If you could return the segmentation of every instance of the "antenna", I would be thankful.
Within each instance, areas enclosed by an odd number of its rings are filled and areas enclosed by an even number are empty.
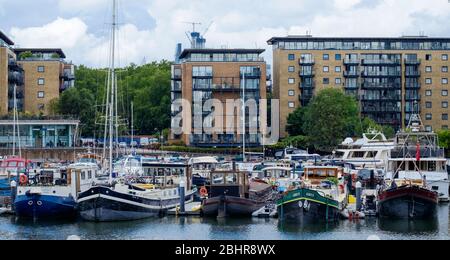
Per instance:
[[[181,22],[187,24],[191,24],[193,28],[193,31],[191,32],[196,32],[196,25],[202,25],[202,23],[198,22]]]

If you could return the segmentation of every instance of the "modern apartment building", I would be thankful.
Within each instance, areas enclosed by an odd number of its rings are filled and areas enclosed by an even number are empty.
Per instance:
[[[23,110],[30,113],[48,115],[49,111],[49,105],[51,101],[59,98],[61,92],[69,88],[74,86],[75,77],[74,74],[74,65],[65,61],[66,56],[61,49],[21,49],[15,49],[18,62],[25,72],[25,80],[24,101]]]
[[[174,117],[181,114],[184,121],[192,122],[192,128],[194,129],[194,118],[199,117],[210,127],[214,127],[215,123],[214,119],[210,116],[213,112],[195,108],[195,106],[203,105],[206,100],[216,99],[223,103],[223,113],[217,110],[213,113],[220,113],[224,126],[234,126],[223,130],[224,134],[208,134],[203,131],[199,132],[184,133],[180,135],[171,134],[170,142],[181,141],[188,146],[205,147],[237,147],[242,145],[244,140],[241,129],[243,127],[241,114],[238,109],[230,113],[225,106],[227,100],[239,100],[245,94],[245,100],[256,99],[259,112],[259,99],[266,99],[266,63],[260,55],[265,51],[260,49],[185,49],[179,57],[179,63],[172,66],[172,101],[183,99],[192,105],[191,111],[181,110],[180,106],[172,104],[172,127],[177,127]],[[260,146],[260,136],[256,134],[251,134],[247,130],[246,143],[247,147]],[[258,117],[246,117],[246,126],[249,127],[251,121],[259,125]]]
[[[450,38],[410,37],[386,38],[321,38],[309,36],[288,36],[269,39],[268,44],[273,46],[273,91],[274,98],[280,99],[280,129],[282,137],[286,137],[287,116],[299,107],[307,105],[316,93],[325,88],[338,88],[355,97],[359,100],[362,117],[369,117],[384,125],[390,125],[397,129],[405,127],[412,113],[419,111],[428,131],[434,130],[447,129],[450,124],[448,117],[450,112],[448,105],[450,101],[449,94],[449,72]]]
[[[13,109],[14,105],[14,92],[16,95],[16,99],[18,110],[23,109],[24,101],[24,71],[21,66],[17,63],[16,55],[13,48],[14,42],[10,39],[2,32],[0,30],[0,115],[5,115]]]

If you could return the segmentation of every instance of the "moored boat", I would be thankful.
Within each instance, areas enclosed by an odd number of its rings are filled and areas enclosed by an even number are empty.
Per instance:
[[[278,214],[280,221],[293,222],[303,224],[322,222],[334,222],[339,220],[339,214],[346,204],[347,196],[342,174],[342,168],[331,166],[305,166],[304,181],[298,186],[290,188],[277,202]]]
[[[220,218],[233,217],[251,217],[253,213],[266,205],[269,201],[273,199],[273,193],[272,186],[265,182],[261,181],[251,181],[247,173],[235,171],[224,171],[220,172],[211,172],[211,183],[208,187],[208,198],[202,201],[202,211],[205,216],[212,216]]]

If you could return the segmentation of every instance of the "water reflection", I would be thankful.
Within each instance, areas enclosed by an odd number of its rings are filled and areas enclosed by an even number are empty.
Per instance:
[[[385,231],[398,233],[403,234],[405,233],[408,234],[435,233],[439,230],[439,221],[437,217],[433,219],[425,220],[399,220],[379,219],[378,224],[380,230]]]
[[[312,224],[304,225],[297,223],[291,223],[287,222],[279,221],[278,225],[278,229],[280,232],[287,233],[323,233],[332,231],[336,229],[339,225],[338,223],[316,223]]]

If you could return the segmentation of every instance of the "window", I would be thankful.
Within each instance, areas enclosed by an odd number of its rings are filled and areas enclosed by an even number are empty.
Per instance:
[[[442,90],[441,93],[442,96],[448,96],[448,90]]]
[[[295,72],[295,67],[293,66],[289,66],[288,68],[288,72],[292,72],[290,73]]]
[[[447,54],[443,54],[442,57],[442,61],[448,61],[448,55]]]
[[[342,71],[341,66],[336,66],[335,68],[335,72],[341,72]]]
[[[425,81],[426,84],[428,85],[432,84],[432,79],[430,78],[426,78]]]
[[[324,66],[323,68],[323,72],[329,72],[329,67],[328,66]]]
[[[43,111],[45,108],[45,104],[38,104],[37,109],[41,111]]]
[[[447,101],[443,101],[442,104],[442,108],[448,108],[448,102]]]
[[[323,60],[329,60],[329,54],[323,54]]]
[[[39,99],[40,98],[44,98],[45,96],[45,95],[44,91],[39,91],[37,95]]]
[[[289,78],[288,80],[288,84],[295,84],[295,78]]]
[[[448,114],[442,114],[442,120],[447,121],[448,121]]]
[[[426,72],[432,72],[432,67],[431,66],[427,66],[426,68]]]
[[[342,60],[342,58],[341,54],[336,54],[335,56],[335,60],[338,61]]]
[[[426,93],[425,91],[426,96],[432,96],[432,90],[426,90]]]
[[[38,66],[37,69],[38,72],[41,73],[45,72],[45,67],[43,66]]]
[[[342,84],[342,82],[341,78],[336,78],[335,80],[335,84],[338,85]]]
[[[39,78],[38,81],[38,85],[45,85],[45,79],[41,78]]]
[[[432,55],[431,54],[427,54],[426,56],[426,60],[429,61],[433,60],[432,59]]]
[[[288,54],[288,60],[292,61],[295,60],[295,54]]]
[[[432,107],[432,102],[426,102],[426,108],[431,109]]]
[[[288,93],[289,96],[295,96],[295,91],[293,90],[289,90]]]
[[[441,72],[446,73],[448,72],[448,66],[442,66],[441,71]]]
[[[447,125],[443,125],[442,128],[444,130],[448,130],[449,128],[449,126]]]
[[[323,84],[329,84],[330,80],[329,82],[329,78],[323,78]]]
[[[432,132],[432,126],[426,126],[425,128],[427,132]]]
[[[442,78],[441,83],[445,85],[448,84],[448,78]]]
[[[289,108],[295,108],[295,103],[293,102],[289,102],[288,104]]]
[[[425,120],[432,120],[432,114],[428,113],[427,113],[425,118],[427,119]]]

